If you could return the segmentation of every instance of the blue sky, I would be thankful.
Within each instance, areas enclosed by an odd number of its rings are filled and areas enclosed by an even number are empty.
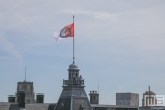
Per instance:
[[[62,80],[68,78],[67,70],[72,61],[72,39],[70,38],[56,42],[53,37],[53,33],[62,29],[66,25],[72,23],[72,16],[75,15],[75,61],[81,71],[80,72],[85,80],[85,90],[88,95],[90,90],[98,90],[98,80],[99,82],[100,104],[115,104],[116,92],[129,92],[138,93],[140,96],[139,101],[141,106],[142,94],[147,90],[149,85],[151,86],[151,90],[160,95],[165,95],[165,90],[164,86],[165,80],[165,2],[164,0],[113,0],[91,0],[93,1],[85,0],[81,1],[73,0],[68,1],[60,0],[2,0],[0,3],[0,89],[0,101],[7,102],[8,95],[12,95],[16,93],[17,82],[24,80],[25,67],[26,67],[27,81],[34,82],[34,89],[35,93],[45,93],[45,103],[56,103],[62,91]]]

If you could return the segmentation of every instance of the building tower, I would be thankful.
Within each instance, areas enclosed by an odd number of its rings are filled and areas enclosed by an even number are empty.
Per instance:
[[[25,96],[24,100],[25,98],[25,103],[34,103],[35,95],[33,87],[33,82],[29,82],[23,81],[25,82],[18,82],[17,85],[16,99],[16,102],[18,102],[18,97],[19,95],[17,94],[21,93],[21,95],[24,91]]]
[[[143,94],[142,105],[143,107],[148,106],[156,106],[157,104],[156,94],[152,91],[150,91],[150,87],[149,85],[148,89],[149,90],[144,93]]]
[[[98,95],[97,91],[90,91],[90,95],[89,93],[90,99],[90,103],[93,104],[99,104],[99,93]]]
[[[34,103],[35,101],[35,95],[33,86],[33,82],[27,82],[26,79],[26,67],[25,69],[25,80],[22,82],[18,82],[17,85],[17,91],[15,95],[16,95],[16,102],[20,103],[19,102],[20,100],[19,99],[21,95],[21,100],[25,102],[21,102],[24,103]]]
[[[81,75],[79,78],[79,70],[77,64],[76,66],[74,62],[69,66],[68,73],[68,80],[63,80],[63,89],[59,99],[55,108],[55,110],[92,110],[92,108],[89,101],[85,91],[84,89],[85,85],[84,87],[84,81],[81,77]]]

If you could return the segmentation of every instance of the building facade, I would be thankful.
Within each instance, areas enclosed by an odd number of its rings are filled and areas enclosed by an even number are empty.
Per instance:
[[[96,92],[98,91],[90,91],[89,95],[90,97],[90,103],[93,104],[99,104],[99,93]]]
[[[137,106],[124,106],[126,105],[123,106],[119,105],[121,106],[117,105],[111,105],[97,104],[91,104],[91,105],[93,109],[94,110],[139,110],[139,107]]]
[[[116,93],[116,105],[120,105],[133,106],[139,106],[139,94],[135,93]]]
[[[26,82],[26,80],[22,82],[18,82],[17,85],[17,91],[15,95],[16,95],[16,102],[20,102],[19,101],[20,96],[19,98],[20,94],[19,96],[20,92],[22,95],[24,92],[25,95],[24,100],[25,98],[25,103],[34,103],[35,101],[35,95],[34,91],[33,82]]]

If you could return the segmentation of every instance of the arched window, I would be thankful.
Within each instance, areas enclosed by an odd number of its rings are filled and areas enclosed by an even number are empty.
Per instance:
[[[72,73],[72,77],[75,81],[76,77],[76,74],[74,73]]]

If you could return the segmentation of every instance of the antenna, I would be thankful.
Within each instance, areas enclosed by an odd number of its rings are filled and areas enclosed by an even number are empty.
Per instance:
[[[25,68],[25,82],[26,80],[26,66]]]
[[[99,79],[98,81],[98,94],[99,92]]]

